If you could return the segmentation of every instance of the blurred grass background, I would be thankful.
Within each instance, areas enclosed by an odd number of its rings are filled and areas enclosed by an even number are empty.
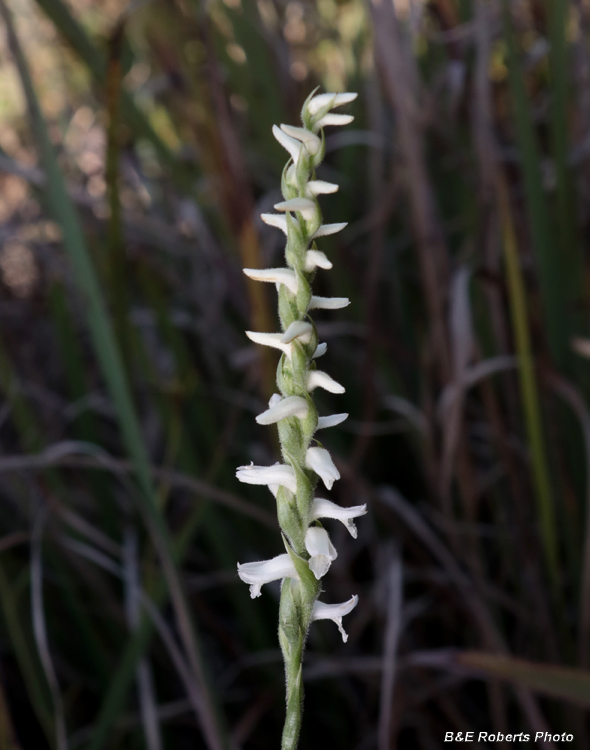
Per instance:
[[[323,200],[326,222],[348,220],[347,230],[321,244],[336,266],[316,278],[315,293],[352,298],[346,312],[317,314],[318,331],[329,347],[325,368],[348,388],[345,396],[319,395],[320,414],[349,411],[350,420],[324,437],[343,476],[333,496],[343,505],[369,503],[354,544],[343,528],[330,528],[340,555],[324,585],[326,602],[360,594],[359,607],[346,619],[350,640],[344,647],[331,622],[313,625],[304,674],[307,696],[301,747],[439,749],[448,731],[573,733],[577,749],[590,746],[590,380],[588,241],[590,230],[590,5],[589,0],[147,0],[0,0],[0,750],[163,748],[277,748],[283,719],[283,673],[276,633],[278,589],[271,587],[254,603],[236,576],[236,564],[282,552],[271,493],[236,483],[236,465],[277,461],[277,441],[253,421],[273,391],[276,354],[250,345],[243,330],[277,331],[275,296],[266,286],[245,280],[240,268],[282,266],[283,237],[258,219],[277,201],[285,153],[271,136],[272,123],[295,123],[310,90],[358,91],[352,127],[327,133],[327,157],[318,177],[340,183],[340,192]]]

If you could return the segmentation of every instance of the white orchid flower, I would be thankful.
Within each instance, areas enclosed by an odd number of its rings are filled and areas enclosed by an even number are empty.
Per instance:
[[[287,219],[285,215],[281,214],[264,213],[260,215],[260,216],[264,223],[270,226],[280,229],[287,236]]]
[[[333,560],[337,559],[337,552],[331,542],[328,534],[326,530],[318,526],[310,526],[307,530],[305,537],[305,547],[310,555],[309,566],[310,569],[318,580],[324,576],[328,571]]]
[[[286,578],[298,578],[297,572],[289,555],[285,553],[268,560],[241,564],[237,564],[238,575],[242,581],[250,585],[250,592],[251,598],[258,598],[261,594],[261,586],[272,581],[279,580]]]
[[[291,344],[284,344],[282,341],[283,333],[267,333],[247,331],[245,333],[251,341],[258,344],[278,349],[284,352],[289,359],[291,358],[292,349]]]
[[[354,116],[328,113],[313,125],[313,131],[316,132],[326,126],[342,126],[350,124],[354,120]]]
[[[236,475],[237,479],[244,483],[256,485],[279,485],[285,487],[294,493],[297,491],[297,486],[295,472],[291,466],[278,463],[272,466],[255,466],[253,463],[248,466],[242,466],[237,468]]]
[[[268,425],[276,423],[283,419],[291,417],[305,418],[308,414],[309,408],[308,402],[304,398],[296,396],[291,396],[284,398],[279,397],[277,402],[269,404],[270,408],[256,417],[256,423],[263,425]]]
[[[312,180],[307,183],[306,190],[306,195],[315,197],[321,194],[329,194],[337,192],[339,189],[339,185],[320,180]]]
[[[285,285],[293,294],[297,293],[298,284],[296,274],[290,269],[285,268],[267,269],[256,269],[244,268],[243,273],[253,280]]]
[[[313,201],[306,198],[292,198],[292,199],[275,204],[274,208],[279,211],[299,212],[308,221],[314,218],[317,209],[316,205]]]
[[[342,618],[353,610],[356,606],[358,602],[358,596],[354,595],[346,602],[338,604],[327,604],[317,600],[313,607],[311,620],[314,621],[326,619],[332,620],[337,626],[342,636],[344,642],[347,642],[348,636],[344,630],[342,624]]]
[[[289,326],[283,334],[281,340],[283,344],[288,344],[298,338],[302,343],[306,344],[310,342],[313,331],[312,325],[306,321],[295,321],[289,325]]]
[[[323,518],[337,519],[345,525],[352,537],[356,539],[358,534],[356,526],[352,519],[359,517],[366,514],[367,508],[366,504],[346,508],[338,505],[329,500],[322,498],[315,498],[312,505],[311,514],[311,519],[315,520]]]
[[[327,489],[330,490],[336,480],[340,479],[340,475],[329,453],[326,449],[318,447],[312,447],[307,450],[305,464],[307,468],[313,470],[319,475]]]
[[[312,272],[318,267],[329,271],[333,266],[331,262],[323,252],[316,250],[307,250],[304,268],[305,272]]]
[[[335,426],[345,421],[348,417],[348,413],[340,413],[336,414],[322,417],[318,417],[317,429],[323,429]]]
[[[328,309],[333,310],[345,308],[350,304],[350,300],[348,298],[338,297],[324,297],[312,295],[310,302],[308,306],[308,310],[317,309]]]
[[[325,372],[317,370],[311,370],[308,376],[306,385],[309,392],[312,392],[316,387],[320,387],[332,393],[341,394],[345,392],[345,388]]]
[[[308,102],[307,107],[310,114],[314,115],[326,107],[332,109],[354,101],[358,95],[357,93],[348,92],[344,93],[326,93],[315,96]]]
[[[275,125],[273,125],[272,131],[275,138],[289,153],[295,165],[298,163],[303,146],[302,142],[288,135]]]
[[[312,237],[313,240],[319,237],[331,235],[335,234],[343,230],[347,226],[348,222],[338,222],[340,223],[322,224],[317,230]]]
[[[281,130],[289,136],[303,143],[305,147],[310,155],[316,155],[319,151],[321,147],[321,139],[314,133],[304,128],[281,124]]]
[[[321,342],[323,343],[319,343],[314,354],[313,353],[312,359],[316,359],[322,356],[326,353],[327,349],[327,343],[325,342]]]

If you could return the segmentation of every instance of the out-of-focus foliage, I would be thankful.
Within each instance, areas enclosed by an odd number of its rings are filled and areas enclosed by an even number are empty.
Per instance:
[[[327,158],[317,177],[340,183],[340,192],[322,200],[326,222],[348,220],[347,229],[321,246],[337,263],[316,277],[315,293],[352,298],[345,313],[319,315],[319,336],[328,343],[329,369],[347,388],[345,397],[322,396],[320,412],[348,411],[350,420],[322,437],[342,472],[335,501],[371,507],[353,547],[344,528],[329,528],[339,551],[323,599],[340,602],[356,590],[361,602],[348,619],[346,647],[330,622],[313,624],[304,675],[307,699],[301,747],[439,748],[447,731],[572,732],[578,749],[589,746],[590,644],[590,466],[588,244],[590,229],[590,6],[586,0],[317,0],[136,0],[0,0],[3,24],[0,53],[0,746],[14,749],[277,748],[283,719],[283,675],[276,634],[277,588],[252,603],[234,565],[281,553],[272,496],[236,483],[235,466],[276,462],[278,445],[254,420],[272,394],[277,356],[250,345],[243,330],[277,331],[274,293],[244,277],[240,268],[281,266],[284,236],[258,219],[277,202],[284,152],[271,136],[272,123],[296,123],[301,105],[311,89],[359,91],[353,127],[326,135]]]

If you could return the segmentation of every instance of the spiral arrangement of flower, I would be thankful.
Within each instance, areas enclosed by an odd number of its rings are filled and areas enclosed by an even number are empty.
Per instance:
[[[267,466],[244,466],[238,468],[236,476],[241,482],[268,486],[276,499],[278,516],[286,552],[270,560],[238,564],[238,575],[249,585],[252,598],[259,597],[262,584],[282,579],[279,619],[279,638],[285,664],[287,710],[282,742],[282,750],[294,750],[297,746],[301,723],[303,691],[301,673],[302,656],[310,623],[320,619],[330,619],[337,625],[345,642],[347,638],[341,619],[357,605],[357,595],[342,603],[330,604],[318,601],[322,579],[338,555],[319,519],[330,518],[342,521],[354,538],[357,534],[353,519],[366,513],[366,505],[344,508],[314,493],[319,479],[329,491],[340,475],[329,453],[315,437],[316,431],[337,425],[347,418],[347,414],[319,416],[311,395],[317,386],[338,394],[345,389],[326,373],[317,369],[316,359],[326,353],[327,345],[318,341],[317,330],[308,312],[314,309],[341,309],[349,304],[349,299],[319,297],[312,294],[311,283],[318,268],[331,269],[333,263],[317,248],[316,239],[341,231],[347,223],[323,224],[318,195],[336,192],[338,185],[315,179],[315,171],[325,154],[324,126],[350,124],[352,116],[333,113],[333,109],[355,100],[356,93],[312,93],[302,108],[302,127],[283,125],[273,127],[274,137],[291,154],[282,175],[283,201],[275,205],[278,214],[261,214],[264,222],[283,231],[286,235],[285,268],[243,270],[251,279],[274,283],[278,291],[278,304],[282,333],[245,332],[253,342],[279,349],[282,353],[277,370],[277,393],[270,399],[269,408],[255,419],[261,425],[277,424],[284,463]]]

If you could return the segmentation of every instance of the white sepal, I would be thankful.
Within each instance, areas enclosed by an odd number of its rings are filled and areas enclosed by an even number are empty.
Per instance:
[[[326,353],[327,349],[327,343],[325,342],[321,342],[323,343],[319,343],[312,357],[312,359],[316,359],[322,356]]]
[[[327,604],[317,600],[313,606],[311,621],[326,619],[332,620],[337,626],[342,636],[344,642],[348,641],[348,636],[344,630],[342,624],[342,618],[353,610],[356,606],[358,602],[358,596],[354,595],[351,599],[340,604]]]
[[[254,280],[279,284],[284,284],[295,295],[298,287],[297,278],[293,270],[286,268],[262,269],[256,269],[244,268],[243,271],[248,277]]]
[[[281,129],[289,136],[304,143],[309,154],[316,155],[319,151],[321,147],[321,139],[314,133],[304,128],[281,124]]]
[[[287,227],[287,219],[285,215],[281,214],[264,213],[260,215],[263,222],[270,226],[278,228],[282,231],[287,235],[288,232]]]
[[[269,560],[240,564],[237,565],[238,575],[242,581],[250,585],[250,592],[251,598],[256,598],[260,596],[261,592],[261,586],[272,581],[287,578],[298,578],[296,570],[289,554],[282,554]]]
[[[284,352],[289,359],[291,358],[291,345],[282,343],[282,333],[266,333],[246,331],[245,332],[249,339],[255,343],[276,348]]]
[[[329,500],[322,498],[314,498],[311,510],[311,520],[326,518],[336,519],[342,522],[346,527],[355,540],[358,534],[357,529],[352,519],[359,517],[367,513],[367,508],[366,504],[346,508],[338,505]]]
[[[309,407],[308,402],[304,398],[297,396],[290,396],[282,399],[279,396],[279,401],[270,405],[270,408],[256,417],[256,422],[261,425],[268,425],[276,423],[281,420],[290,417],[297,417],[301,419],[307,416]]]
[[[317,370],[311,370],[308,374],[306,386],[308,391],[313,391],[316,387],[320,387],[332,393],[341,394],[345,392],[345,388],[340,384],[338,383],[325,372]]]
[[[248,466],[237,467],[236,476],[238,480],[244,483],[256,485],[278,485],[283,486],[295,493],[297,491],[297,487],[295,471],[291,466],[277,463],[272,466],[255,466],[253,463]]]
[[[330,109],[352,102],[357,98],[358,94],[347,92],[345,93],[326,93],[315,96],[308,103],[307,108],[310,114],[314,115],[328,105]]]
[[[314,130],[318,130],[327,126],[342,126],[350,124],[354,120],[354,116],[328,113],[317,122],[314,125]]]
[[[323,252],[316,250],[308,250],[306,253],[304,269],[307,272],[311,272],[318,267],[327,270],[331,269],[334,266]]]
[[[306,186],[306,191],[313,196],[316,196],[322,194],[328,194],[337,192],[339,188],[338,184],[330,183],[325,181],[319,180],[314,180],[308,182]]]
[[[322,417],[318,417],[318,423],[316,429],[323,429],[335,426],[345,421],[348,417],[348,413],[340,413],[336,414]]]
[[[308,564],[310,569],[318,580],[324,576],[328,571],[333,560],[337,559],[337,552],[331,542],[328,534],[326,530],[318,526],[310,526],[307,531],[305,537],[305,546],[311,557]]]
[[[324,236],[332,235],[341,231],[347,226],[348,222],[340,222],[338,223],[324,224],[320,226],[318,230],[314,234],[311,239],[313,239]]]
[[[332,310],[345,308],[350,304],[350,300],[348,298],[338,297],[323,297],[313,295],[308,306],[308,310],[319,309],[330,309]]]
[[[312,220],[316,212],[316,204],[314,201],[304,198],[297,197],[292,199],[278,203],[274,205],[274,209],[281,211],[300,212],[307,221]]]
[[[305,463],[306,467],[314,471],[319,475],[327,489],[330,490],[336,480],[340,479],[340,475],[329,453],[326,449],[318,447],[312,447],[307,450]]]
[[[303,343],[306,344],[310,342],[313,329],[312,325],[305,321],[294,321],[289,325],[287,329],[282,335],[281,341],[285,344],[288,344],[297,338]]]
[[[295,165],[298,162],[303,144],[299,141],[293,138],[288,135],[275,125],[273,125],[272,131],[275,138],[290,154]]]

